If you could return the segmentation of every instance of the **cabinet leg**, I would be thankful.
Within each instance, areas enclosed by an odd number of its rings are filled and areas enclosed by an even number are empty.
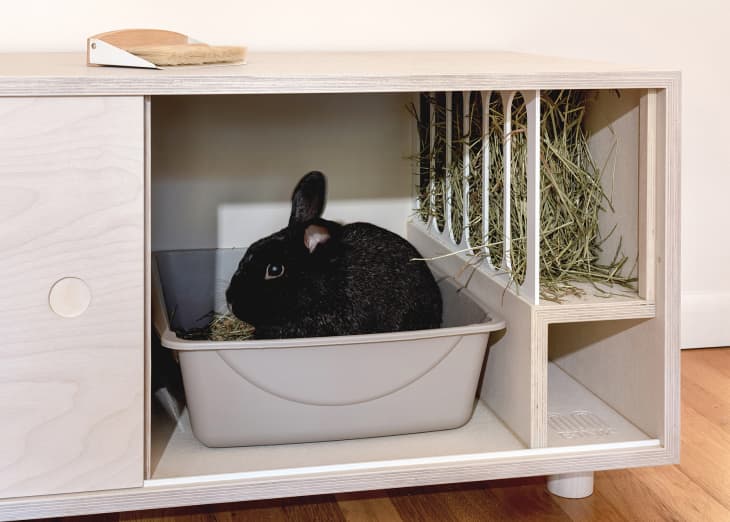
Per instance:
[[[593,472],[579,472],[575,473],[570,473],[547,476],[547,488],[549,492],[555,495],[566,498],[582,498],[590,496],[593,492],[594,477]]]

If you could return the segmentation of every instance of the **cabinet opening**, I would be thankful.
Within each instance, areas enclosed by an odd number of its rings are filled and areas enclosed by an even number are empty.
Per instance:
[[[207,448],[195,439],[179,388],[176,363],[162,347],[150,365],[154,382],[170,382],[171,392],[151,406],[150,479],[166,479],[213,474],[269,472],[276,469],[376,462],[473,454],[497,456],[540,445],[529,403],[530,378],[525,379],[524,352],[530,346],[531,306],[649,298],[653,285],[647,280],[627,292],[598,282],[576,284],[577,290],[551,302],[540,271],[545,256],[554,254],[535,231],[548,210],[537,202],[555,186],[546,158],[551,150],[540,134],[553,104],[572,91],[468,91],[409,93],[188,96],[156,96],[151,98],[151,243],[153,251],[242,248],[287,225],[292,187],[305,172],[318,169],[328,175],[329,197],[324,217],[350,222],[366,220],[412,240],[426,258],[454,252],[454,256],[433,264],[469,287],[471,269],[492,282],[475,286],[485,302],[508,320],[507,332],[494,336],[470,421],[460,429],[354,440],[217,449]],[[639,220],[649,206],[639,196],[652,193],[646,158],[646,106],[653,93],[645,90],[579,92],[584,102],[579,123],[585,131],[585,149],[598,173],[592,182],[601,185],[601,196],[571,197],[557,189],[557,199],[569,197],[565,205],[599,207],[597,227],[602,243],[592,254],[598,264],[615,264],[618,251],[624,257],[623,274],[643,276],[641,265],[650,263],[649,252],[642,251],[649,235]],[[556,390],[564,375],[571,379],[553,346],[559,327],[550,332],[549,389]],[[213,285],[227,285],[227,281],[212,274]],[[542,183],[535,183],[535,172],[542,172]],[[507,390],[520,388],[517,399]],[[649,438],[656,432],[641,426]],[[504,293],[510,294],[511,304],[505,304]],[[515,266],[514,255],[519,255],[522,264]]]
[[[657,324],[655,319],[621,320],[578,323],[554,324],[549,327],[547,430],[547,444],[551,447],[646,441],[661,438],[663,432],[664,378],[661,362],[662,357],[653,344],[644,341]]]

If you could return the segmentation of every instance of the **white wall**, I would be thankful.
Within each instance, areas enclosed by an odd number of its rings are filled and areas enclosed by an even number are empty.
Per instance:
[[[347,2],[322,0],[265,2],[138,0],[111,2],[80,0],[30,0],[4,3],[0,28],[0,51],[83,50],[85,36],[112,29],[131,27],[160,27],[188,33],[203,41],[248,45],[251,50],[380,50],[399,49],[432,50],[500,49],[680,68],[683,72],[683,197],[683,270],[683,346],[730,345],[730,249],[730,207],[725,200],[730,192],[730,158],[726,148],[730,140],[730,104],[724,101],[730,80],[728,29],[730,8],[724,0],[615,0],[608,2],[569,0],[506,2],[502,0],[474,0],[448,3],[429,0]]]
[[[413,212],[410,151],[413,122],[405,107],[411,99],[409,94],[380,94],[213,96],[182,97],[178,96],[153,97],[152,105],[152,250],[245,247],[287,225],[291,208],[290,196],[299,178],[310,170],[323,171],[328,178],[325,218],[344,222],[369,221],[405,236],[405,224]]]

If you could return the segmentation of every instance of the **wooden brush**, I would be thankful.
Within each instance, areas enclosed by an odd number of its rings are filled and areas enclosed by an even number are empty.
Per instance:
[[[99,34],[91,37],[87,41],[87,64],[150,68],[156,68],[161,66],[194,65],[245,62],[246,48],[238,46],[213,46],[195,41],[181,33],[156,29],[126,29]]]

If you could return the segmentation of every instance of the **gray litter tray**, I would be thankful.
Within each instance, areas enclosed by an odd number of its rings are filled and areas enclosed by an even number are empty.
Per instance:
[[[504,321],[480,304],[468,290],[457,291],[457,287],[447,278],[440,284],[444,306],[444,327],[439,329],[364,335],[292,339],[213,342],[178,339],[168,321],[172,316],[175,328],[205,327],[206,320],[200,318],[212,310],[226,311],[224,291],[245,249],[222,249],[157,252],[153,255],[152,292],[153,322],[163,346],[178,352],[193,433],[205,446],[221,447],[325,441],[412,433],[460,427],[470,419],[489,334],[505,327]]]

